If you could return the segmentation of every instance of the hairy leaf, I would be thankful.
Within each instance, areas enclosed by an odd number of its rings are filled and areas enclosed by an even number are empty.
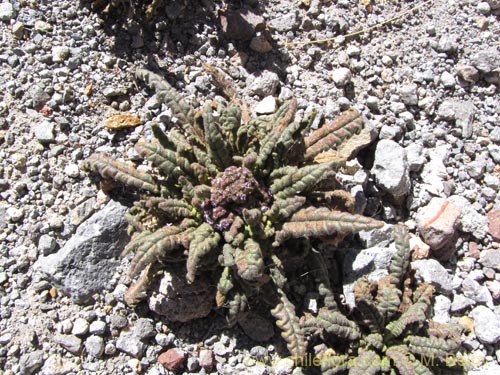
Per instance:
[[[190,238],[188,257],[186,264],[187,269],[186,278],[189,283],[191,283],[195,280],[196,269],[201,258],[206,255],[219,244],[220,238],[221,238],[219,233],[215,232],[211,225],[203,223],[191,233]]]

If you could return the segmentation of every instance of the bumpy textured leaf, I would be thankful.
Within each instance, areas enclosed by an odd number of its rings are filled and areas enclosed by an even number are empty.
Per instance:
[[[414,363],[416,360],[411,358],[410,354],[404,346],[395,346],[387,349],[386,354],[393,362],[395,366],[401,375],[415,375],[415,368]]]
[[[190,163],[186,158],[180,156],[175,152],[164,148],[157,142],[147,142],[144,140],[139,140],[135,146],[135,149],[139,155],[145,159],[152,162],[154,166],[158,168],[166,177],[171,177],[176,178],[182,175],[188,174],[193,176],[193,172],[191,168]]]
[[[208,154],[215,164],[222,170],[231,165],[232,157],[231,159],[232,151],[225,139],[225,137],[218,125],[215,121],[210,106],[207,105],[203,113],[203,118],[204,130],[208,148]]]
[[[238,275],[243,279],[249,281],[257,281],[262,278],[264,270],[264,262],[262,252],[259,243],[254,240],[250,238],[245,241],[243,249],[237,249],[235,254],[236,258],[236,263]]]
[[[370,345],[374,348],[378,350],[382,350],[384,345],[384,339],[381,333],[372,333],[365,337],[364,340]]]
[[[228,309],[227,320],[230,325],[234,325],[237,321],[239,316],[246,312],[248,308],[248,301],[246,295],[241,293],[234,293],[231,298],[228,302]]]
[[[221,237],[219,233],[214,231],[211,225],[203,223],[191,233],[190,238],[188,257],[186,264],[187,271],[186,278],[189,283],[191,283],[195,280],[196,269],[201,258],[208,254],[213,249],[218,245]]]
[[[286,175],[277,180],[273,181],[271,186],[271,190],[274,195],[275,199],[284,199],[296,196],[302,192],[313,187],[315,185],[324,177],[325,172],[332,169],[332,165],[328,163],[324,164],[319,164],[302,167],[294,173]]]
[[[278,221],[282,221],[289,218],[293,214],[305,204],[306,198],[302,196],[295,196],[290,198],[282,199],[276,199],[270,209],[265,213],[271,220]]]
[[[303,327],[319,329],[330,334],[349,340],[357,340],[361,338],[361,333],[356,324],[347,318],[341,313],[336,311],[320,310],[317,317],[305,321]]]
[[[158,99],[168,105],[175,117],[183,124],[191,122],[193,119],[193,112],[188,104],[180,97],[178,92],[160,76],[145,69],[136,69],[136,77],[147,83],[151,88],[155,89]]]
[[[325,307],[331,310],[337,310],[337,304],[333,292],[331,288],[329,274],[327,266],[323,257],[321,253],[313,249],[311,252],[311,260],[312,268],[315,280],[318,286],[318,291],[320,295],[323,299]]]
[[[347,139],[360,132],[363,127],[363,123],[361,115],[358,111],[352,108],[344,113],[335,120],[321,127],[305,138],[306,152],[305,156],[307,160],[312,160],[315,156],[324,151],[331,149],[335,149],[343,142]]]
[[[169,253],[185,244],[186,238],[186,234],[190,231],[177,226],[166,226],[152,233],[148,232],[144,232],[138,235],[133,237],[132,241],[126,246],[123,253],[126,254],[135,250],[135,255],[131,263],[129,270],[129,273],[132,277],[140,272],[149,264],[161,259]]]
[[[384,318],[385,322],[386,321],[397,313],[401,302],[400,298],[401,294],[401,291],[395,287],[391,283],[390,285],[382,288],[379,287],[377,295],[375,300],[377,308],[380,313]]]
[[[331,235],[335,233],[345,232],[350,233],[356,233],[363,230],[369,230],[382,227],[383,223],[368,217],[339,211],[330,210],[327,208],[306,208],[298,211],[292,215],[288,222],[284,223],[281,230],[276,233],[276,242],[281,243],[288,238],[311,237],[315,237]]]
[[[302,358],[306,353],[306,349],[307,345],[304,338],[303,330],[295,313],[295,309],[292,303],[289,301],[284,293],[280,291],[279,294],[280,302],[271,310],[271,314],[277,319],[276,324],[282,331],[281,335],[287,343],[287,347],[290,353],[293,357]]]
[[[226,297],[229,292],[234,286],[233,279],[230,267],[224,267],[224,269],[217,284],[216,301],[217,307],[221,307],[225,303]]]
[[[401,225],[398,225],[393,228],[395,239],[396,251],[392,257],[391,262],[389,266],[389,273],[393,279],[396,286],[398,286],[401,284],[403,277],[407,270],[409,265],[411,256],[410,252],[409,237],[408,231],[406,227]]]
[[[128,306],[134,307],[135,306],[147,297],[147,292],[157,269],[153,264],[149,264],[144,270],[140,277],[127,289],[124,296],[124,300]]]
[[[256,167],[260,168],[264,167],[268,159],[271,155],[281,137],[285,134],[289,134],[286,130],[295,115],[297,103],[296,100],[292,100],[280,107],[276,113],[272,122],[273,127],[269,131],[262,141],[260,147],[259,153],[256,162]]]
[[[168,218],[172,221],[178,221],[184,218],[194,217],[195,213],[193,207],[184,201],[179,199],[174,199],[160,198],[156,197],[154,198],[149,198],[146,202],[146,206],[149,208],[155,208],[160,210],[165,213]]]
[[[359,353],[358,357],[354,358],[353,365],[349,369],[349,375],[373,375],[377,374],[380,370],[380,364],[381,360],[379,356],[374,352],[370,350],[366,350]]]
[[[444,358],[448,355],[456,353],[460,347],[460,343],[452,340],[447,340],[442,338],[434,337],[424,337],[411,335],[406,337],[404,341],[408,346],[411,352],[415,354],[423,355],[429,357],[434,356],[438,358]]]
[[[83,168],[89,170],[99,173],[103,178],[111,179],[132,187],[148,191],[152,193],[158,193],[158,188],[154,179],[150,175],[138,171],[134,168],[122,162],[112,159],[106,155],[98,153],[91,156],[82,163]]]
[[[332,375],[341,374],[345,372],[348,368],[349,356],[347,355],[331,355],[329,356],[325,356],[321,357],[320,361],[320,365],[321,371],[323,375]]]
[[[398,320],[390,322],[386,327],[391,334],[395,337],[400,336],[404,331],[408,325],[417,322],[424,322],[426,319],[426,312],[430,304],[430,300],[434,289],[431,285],[421,284],[423,287],[420,297]]]

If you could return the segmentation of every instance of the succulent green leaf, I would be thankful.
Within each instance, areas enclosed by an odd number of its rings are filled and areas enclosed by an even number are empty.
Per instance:
[[[232,151],[229,145],[226,141],[224,135],[213,117],[211,106],[206,106],[203,115],[204,130],[208,148],[208,153],[210,157],[219,168],[224,169],[231,165],[232,157]]]
[[[414,364],[417,360],[410,354],[405,346],[394,346],[386,350],[386,355],[393,361],[394,367],[396,367],[400,375],[415,375],[415,368]]]
[[[124,184],[124,185],[144,190],[156,194],[159,192],[158,186],[153,178],[149,175],[138,171],[134,168],[122,162],[112,159],[106,155],[98,153],[91,156],[82,163],[84,169],[97,172],[104,178],[110,179]]]
[[[361,333],[355,323],[347,318],[341,313],[336,311],[321,310],[316,317],[308,320],[304,323],[304,327],[317,329],[342,338],[350,340],[359,340],[361,337]]]
[[[189,160],[183,157],[179,156],[176,152],[163,148],[159,142],[147,142],[143,139],[140,139],[135,146],[135,149],[139,155],[145,159],[152,162],[154,166],[158,168],[165,176],[170,177],[177,178],[182,175],[193,175]]]
[[[249,237],[244,243],[244,249],[236,249],[235,257],[238,275],[243,279],[249,281],[257,281],[262,278],[264,270],[264,263],[262,251],[259,243]]]
[[[179,97],[179,93],[166,81],[160,76],[145,69],[136,69],[136,77],[145,82],[156,91],[158,99],[169,107],[176,118],[183,124],[191,122],[193,119],[193,112],[190,106],[185,101],[185,100]]]
[[[184,245],[186,241],[186,236],[189,230],[176,226],[165,226],[152,233],[146,231],[134,236],[129,244],[124,248],[123,255],[135,250],[135,255],[131,263],[129,270],[129,275],[132,276],[136,275],[144,269],[148,265],[156,261],[160,261],[168,254],[174,250]]]
[[[321,181],[327,171],[332,169],[333,165],[329,163],[325,163],[321,164],[316,164],[303,167],[290,174],[284,176],[276,180],[274,180],[271,186],[271,190],[274,195],[275,199],[286,199],[297,195],[306,190],[311,188]]]
[[[305,138],[306,153],[305,156],[306,160],[313,160],[315,156],[325,151],[338,149],[338,146],[354,135],[359,133],[363,128],[363,121],[360,112],[353,108],[351,108],[333,121],[326,124],[313,132]]]
[[[189,239],[190,240],[188,256],[186,263],[187,271],[186,276],[186,280],[190,283],[194,282],[197,267],[200,260],[219,244],[220,238],[221,238],[219,233],[214,231],[211,225],[203,223],[192,232]]]
[[[356,233],[363,230],[369,230],[382,227],[383,223],[374,219],[360,215],[337,211],[326,208],[318,208],[310,207],[298,211],[292,215],[288,221],[284,223],[280,231],[276,233],[275,239],[277,243],[281,243],[287,239],[291,238],[310,237],[317,237],[331,235],[335,233]]]
[[[221,275],[217,284],[216,303],[218,307],[223,305],[229,292],[234,286],[232,274],[230,267],[224,267],[223,271]]]
[[[327,355],[320,357],[320,365],[321,371],[323,375],[330,375],[343,374],[348,369],[349,357],[348,355],[335,355],[325,356]]]
[[[446,339],[438,337],[424,337],[420,336],[410,335],[405,338],[404,341],[407,345],[412,353],[421,355],[429,357],[433,356],[437,358],[444,359],[448,355],[456,353],[460,347],[460,343],[454,340]]]
[[[396,251],[393,256],[390,263],[389,268],[389,273],[393,280],[392,282],[397,286],[401,285],[403,277],[407,270],[409,265],[411,256],[410,252],[409,237],[408,231],[406,227],[401,225],[398,225],[393,228],[395,239]]]
[[[381,360],[379,356],[375,352],[370,350],[361,351],[357,357],[351,362],[353,362],[349,367],[349,375],[373,375],[377,374],[380,370],[381,364]]]
[[[426,312],[430,304],[433,291],[433,287],[429,285],[422,284],[424,287],[419,299],[415,303],[409,307],[407,311],[402,314],[398,319],[387,324],[386,329],[395,337],[399,337],[404,331],[409,324],[420,322],[421,323],[425,322],[426,318]]]
[[[276,324],[281,331],[281,336],[287,343],[287,347],[290,353],[293,357],[300,358],[305,357],[307,345],[306,343],[303,330],[295,313],[295,309],[293,305],[282,291],[278,291],[280,300],[276,307],[271,310],[271,314],[277,319]]]

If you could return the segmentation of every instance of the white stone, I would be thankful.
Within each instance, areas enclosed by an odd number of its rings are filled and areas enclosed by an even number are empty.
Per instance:
[[[267,114],[271,114],[275,112],[276,110],[276,99],[272,96],[267,96],[258,103],[255,108],[255,112],[260,115]]]

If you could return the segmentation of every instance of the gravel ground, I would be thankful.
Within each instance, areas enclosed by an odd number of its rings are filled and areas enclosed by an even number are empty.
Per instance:
[[[340,176],[366,215],[376,215],[390,223],[405,222],[413,233],[412,244],[419,257],[413,264],[417,277],[435,284],[438,292],[434,308],[435,320],[458,319],[474,328],[462,337],[475,362],[470,374],[500,374],[500,92],[500,1],[455,0],[413,1],[327,0],[170,1],[147,26],[134,21],[102,19],[84,1],[56,0],[2,0],[0,7],[0,337],[0,374],[165,374],[176,368],[177,373],[299,374],[287,358],[279,359],[281,343],[278,334],[264,343],[253,342],[239,328],[223,329],[223,317],[217,312],[188,323],[171,323],[147,308],[129,309],[123,301],[123,293],[130,280],[125,276],[126,262],[115,258],[123,246],[123,213],[126,207],[112,202],[80,167],[81,161],[98,150],[123,159],[138,159],[132,147],[141,136],[151,136],[150,122],[171,123],[171,112],[132,77],[136,67],[146,66],[162,74],[183,94],[202,103],[217,98],[215,86],[201,64],[207,62],[231,75],[242,97],[256,113],[273,113],[276,99],[298,98],[299,116],[316,106],[322,119],[332,119],[350,106],[358,107],[378,131],[378,139]],[[387,247],[390,237],[386,229],[360,235],[364,248]],[[141,124],[122,129],[107,129],[105,121],[120,113],[130,113],[129,121]],[[379,25],[402,10],[418,7],[387,24]],[[363,250],[358,255],[374,262],[375,253]],[[159,305],[170,297],[160,290],[155,298]],[[254,360],[270,356],[272,364]],[[195,306],[183,313],[197,315]],[[349,296],[346,274],[345,294]]]

